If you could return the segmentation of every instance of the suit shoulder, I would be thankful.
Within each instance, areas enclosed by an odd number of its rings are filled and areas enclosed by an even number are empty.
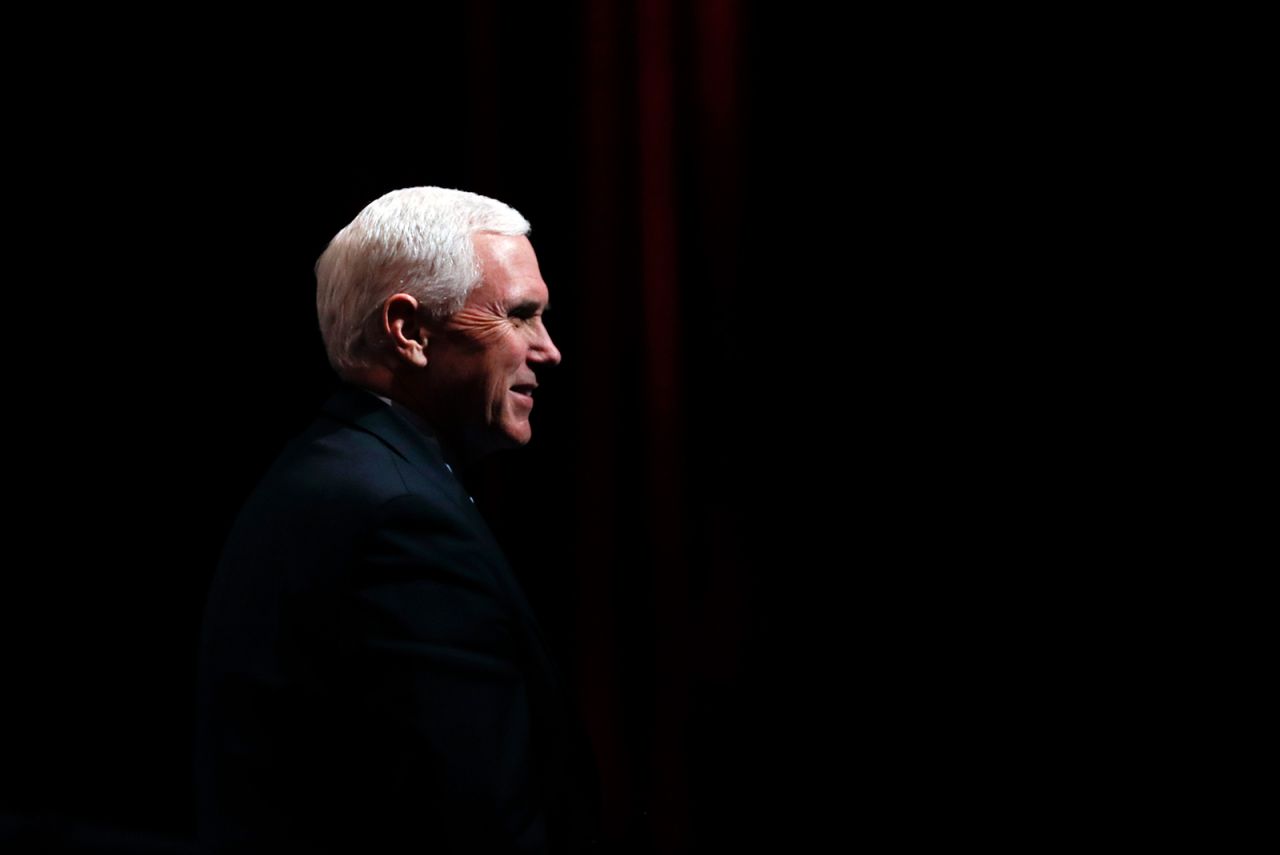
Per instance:
[[[303,433],[289,443],[261,480],[256,490],[271,493],[283,491],[304,506],[327,502],[375,507],[402,496],[415,495],[431,497],[437,493],[444,494],[451,478],[442,461],[435,466],[415,464],[374,434],[323,416]]]
[[[397,515],[410,509],[420,515],[430,513],[447,518],[457,513],[459,487],[441,461],[440,466],[415,465],[372,433],[323,416],[300,435],[291,440],[250,493],[237,516],[226,541],[221,564],[258,567],[264,565],[319,566],[344,560],[370,531],[382,523],[389,509]]]

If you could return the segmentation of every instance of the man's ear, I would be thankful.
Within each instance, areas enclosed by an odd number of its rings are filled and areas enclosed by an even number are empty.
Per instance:
[[[382,323],[384,332],[390,341],[397,357],[417,367],[425,367],[427,363],[427,349],[430,336],[430,330],[425,321],[425,314],[416,298],[408,294],[400,293],[391,296],[383,303]]]

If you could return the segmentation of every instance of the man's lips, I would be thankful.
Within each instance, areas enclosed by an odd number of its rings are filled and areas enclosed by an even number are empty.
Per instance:
[[[525,400],[532,406],[533,400],[533,392],[537,387],[537,383],[531,384],[518,384],[509,389],[512,393]]]

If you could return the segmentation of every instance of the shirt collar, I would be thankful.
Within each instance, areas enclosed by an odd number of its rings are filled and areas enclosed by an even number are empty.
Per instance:
[[[446,466],[452,473],[457,462],[456,457],[451,453],[446,443],[442,441],[435,430],[423,419],[416,413],[394,400],[371,390],[365,389],[370,393],[386,404],[391,410],[423,434],[435,440],[439,445],[446,459]]]

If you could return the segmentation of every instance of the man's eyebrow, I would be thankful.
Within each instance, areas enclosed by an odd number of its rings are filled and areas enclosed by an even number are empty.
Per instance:
[[[514,312],[531,312],[535,313],[539,311],[546,312],[551,308],[549,303],[541,303],[535,300],[526,300],[511,306],[509,311]]]

